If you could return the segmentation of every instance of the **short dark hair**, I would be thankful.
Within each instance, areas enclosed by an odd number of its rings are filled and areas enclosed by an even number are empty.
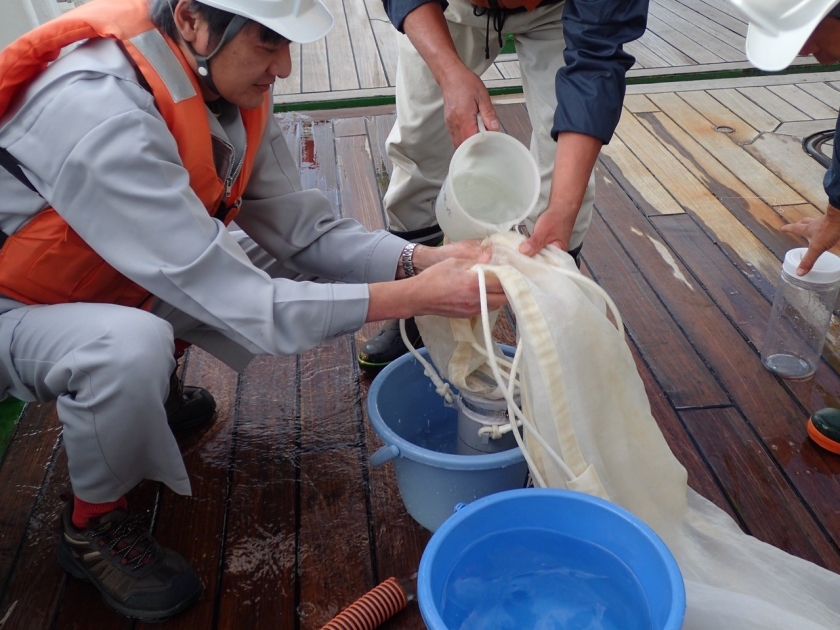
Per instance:
[[[196,0],[188,0],[188,9],[192,12],[199,15],[208,23],[210,31],[210,43],[214,46],[221,38],[228,25],[235,14],[206,5]],[[180,37],[174,18],[174,8],[179,0],[153,0],[150,9],[150,18],[153,24],[165,34],[177,41]],[[260,41],[270,45],[278,45],[288,40],[284,36],[260,24]],[[248,20],[246,26],[254,21]]]

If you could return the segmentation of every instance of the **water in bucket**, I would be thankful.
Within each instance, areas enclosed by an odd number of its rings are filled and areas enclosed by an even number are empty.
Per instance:
[[[524,628],[536,628],[572,630],[649,630],[653,628],[650,612],[640,584],[627,566],[613,554],[599,546],[544,529],[521,530],[497,533],[480,539],[468,548],[454,564],[445,588],[446,595],[441,607],[441,616],[450,630],[518,630]],[[527,543],[517,544],[517,539],[527,538]]]
[[[506,412],[506,405],[500,408],[499,401],[487,401],[496,404],[490,409],[482,408],[481,402],[471,398],[467,403],[458,395],[456,403],[457,415],[453,422],[452,413],[427,414],[421,421],[415,421],[401,431],[401,436],[419,448],[443,454],[476,455],[499,452],[517,448],[515,439],[511,433],[506,433],[500,438],[494,439],[488,436],[482,436],[478,433],[481,428],[509,424]]]
[[[459,452],[458,411],[454,406],[447,406],[430,381],[423,377],[424,368],[412,355],[407,354],[388,365],[372,382],[367,403],[371,425],[385,445],[371,456],[371,464],[376,467],[392,461],[401,497],[408,513],[422,526],[434,532],[454,512],[456,505],[504,490],[524,487],[528,469],[521,452],[516,448],[491,453],[463,454]],[[428,359],[427,349],[420,349],[420,354]],[[512,353],[513,348],[504,348]]]
[[[527,488],[497,492],[458,509],[436,532],[425,549],[418,574],[418,601],[425,625],[431,630],[680,630],[685,612],[685,589],[675,559],[657,534],[631,513],[603,499],[568,490]]]
[[[415,422],[410,426],[410,430],[403,433],[402,437],[418,447],[437,453],[450,454],[458,454],[457,422],[454,422],[452,414],[429,414],[421,421]]]

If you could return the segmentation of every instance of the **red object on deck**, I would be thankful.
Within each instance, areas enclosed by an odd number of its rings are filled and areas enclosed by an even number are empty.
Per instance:
[[[377,586],[348,607],[321,629],[324,630],[374,630],[387,620],[400,611],[407,605],[408,599],[405,591],[396,579],[392,577]]]

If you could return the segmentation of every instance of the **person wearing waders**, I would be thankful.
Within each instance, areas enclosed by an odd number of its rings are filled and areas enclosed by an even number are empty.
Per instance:
[[[585,232],[590,224],[594,195],[593,168],[602,145],[609,142],[618,122],[625,92],[625,73],[636,61],[622,46],[642,36],[646,27],[649,0],[447,0],[383,0],[386,12],[396,28],[408,37],[400,37],[396,90],[396,120],[386,143],[386,151],[394,166],[384,203],[391,232],[422,245],[437,245],[444,238],[436,220],[434,205],[456,147],[478,131],[477,114],[489,131],[502,129],[481,75],[494,63],[504,44],[503,34],[513,34],[532,131],[530,146],[541,176],[540,199],[524,225],[532,235],[521,247],[522,254],[533,255],[548,244],[558,245],[578,260]],[[406,352],[397,321],[390,321],[361,346],[358,360],[362,368],[374,373]],[[413,320],[406,321],[406,329],[415,347],[423,344]]]
[[[836,0],[813,0],[809,3],[798,0],[731,0],[744,14],[749,22],[746,43],[746,51],[749,61],[758,68],[767,71],[779,71],[787,68],[796,57],[812,55],[822,64],[834,64],[840,61],[840,2]],[[807,252],[802,259],[796,273],[801,276],[809,272],[821,254],[836,246],[840,237],[840,116],[835,126],[831,163],[823,180],[827,201],[824,214],[817,218],[808,217],[782,227],[781,231],[805,237],[808,242]],[[840,409],[826,408],[814,413],[807,423],[808,434],[820,445],[840,455]]]
[[[31,401],[56,400],[74,496],[61,513],[57,560],[71,575],[92,582],[110,606],[129,617],[158,622],[189,607],[203,591],[201,579],[182,556],[157,544],[127,504],[125,494],[144,479],[161,481],[178,494],[190,495],[190,482],[173,432],[209,422],[216,406],[210,393],[198,388],[183,388],[176,376],[176,343],[195,343],[240,371],[255,354],[292,355],[359,328],[366,322],[429,313],[463,318],[480,312],[478,280],[469,267],[488,258],[477,242],[417,252],[408,242],[385,231],[370,232],[354,220],[336,219],[328,199],[317,190],[302,190],[294,160],[271,113],[273,82],[291,73],[290,42],[308,43],[326,35],[333,17],[319,0],[94,0],[26,34],[0,52],[0,374],[0,393]],[[499,284],[490,284],[491,309],[506,303]],[[62,47],[81,44],[59,59]],[[237,230],[225,227],[235,218]]]

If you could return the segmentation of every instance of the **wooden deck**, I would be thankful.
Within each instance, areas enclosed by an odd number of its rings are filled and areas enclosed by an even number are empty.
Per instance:
[[[390,23],[380,0],[324,0],[336,19],[334,30],[323,40],[303,46],[292,45],[293,73],[288,79],[276,82],[275,103],[285,107],[298,107],[303,103],[337,101],[355,99],[393,97],[396,78],[397,54],[397,38],[402,37]],[[625,47],[638,60],[629,73],[630,80],[666,74],[691,74],[722,71],[739,71],[752,68],[745,58],[744,45],[747,25],[728,0],[651,0],[647,33],[641,38]],[[516,54],[504,53],[483,76],[488,88],[520,88],[522,83]],[[796,60],[795,65],[815,63],[812,58]]]
[[[611,293],[621,311],[653,411],[672,449],[689,471],[690,485],[725,509],[752,535],[835,571],[840,571],[840,458],[821,450],[806,437],[804,421],[811,410],[840,405],[840,344],[836,319],[824,362],[810,382],[780,382],[762,367],[758,355],[783,252],[802,241],[777,232],[785,222],[818,214],[825,200],[820,181],[825,170],[801,149],[801,137],[832,127],[840,99],[840,73],[633,87],[616,137],[599,160],[595,219],[583,247],[584,269]],[[196,567],[207,587],[196,607],[166,624],[165,628],[315,630],[383,579],[414,575],[429,535],[404,512],[390,465],[371,470],[367,458],[379,445],[366,420],[365,399],[370,380],[358,374],[354,356],[359,342],[375,325],[354,336],[346,336],[298,357],[257,359],[239,376],[198,350],[190,352],[183,370],[186,383],[206,386],[218,400],[219,416],[213,428],[181,441],[195,496],[184,498],[146,481],[129,496],[135,509],[149,511],[158,540],[184,554]],[[56,515],[69,488],[65,455],[53,404],[29,404],[0,467],[0,616],[1,630],[132,629],[146,627],[111,613],[90,586],[65,576],[55,560]],[[355,217],[371,227],[384,225],[380,198],[390,169],[382,147],[394,115],[383,110],[319,115],[285,114],[281,121],[298,156],[305,186],[322,188],[343,215]],[[524,105],[508,96],[497,104],[506,131],[524,141],[530,133]],[[393,630],[418,630],[424,627],[415,603],[383,627]],[[499,336],[510,340],[511,329],[503,325]]]

